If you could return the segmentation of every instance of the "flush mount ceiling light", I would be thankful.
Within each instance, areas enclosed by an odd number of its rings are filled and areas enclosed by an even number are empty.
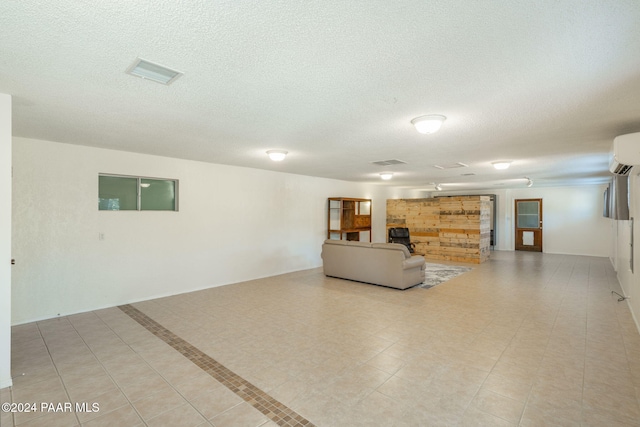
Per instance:
[[[528,187],[532,187],[533,183],[533,180],[532,179],[528,177],[524,177],[527,181],[527,182],[526,186]]]
[[[437,132],[440,128],[447,117],[440,115],[425,115],[413,119],[411,122],[415,127],[418,132],[424,134],[431,134]]]
[[[183,73],[149,61],[137,57],[134,62],[126,71],[126,73],[145,79],[154,81],[162,84],[169,85],[181,76],[183,75]]]
[[[493,167],[498,170],[503,170],[509,168],[511,161],[495,161],[497,162],[492,162]]]
[[[441,191],[442,191],[442,186],[439,184],[435,184],[434,188],[436,189],[434,190]]]
[[[379,174],[382,180],[389,180],[393,177],[393,173],[389,172],[384,172]]]
[[[284,159],[288,153],[287,151],[281,150],[270,150],[266,152],[269,157],[272,161],[280,161],[284,160]]]

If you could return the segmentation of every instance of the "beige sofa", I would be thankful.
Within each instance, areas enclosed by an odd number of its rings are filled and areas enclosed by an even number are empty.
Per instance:
[[[322,249],[322,255],[324,272],[326,276],[334,277],[402,289],[406,289],[421,283],[425,281],[425,259],[421,256],[412,256],[404,245],[393,243],[374,243],[338,240],[325,240]]]

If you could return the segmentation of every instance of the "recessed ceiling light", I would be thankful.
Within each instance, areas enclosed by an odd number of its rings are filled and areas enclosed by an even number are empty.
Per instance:
[[[381,179],[385,180],[389,180],[393,177],[393,173],[389,172],[382,172],[384,173],[380,173],[380,175]]]
[[[269,157],[272,161],[280,161],[284,160],[284,159],[288,153],[287,151],[281,150],[270,150],[266,152]]]
[[[163,84],[168,85],[183,75],[183,73],[149,61],[137,57],[134,62],[126,71],[126,73],[145,79],[154,81]]]

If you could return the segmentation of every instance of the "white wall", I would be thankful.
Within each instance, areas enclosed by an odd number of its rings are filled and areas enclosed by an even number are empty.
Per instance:
[[[610,220],[603,218],[603,195],[606,185],[585,185],[583,186],[551,187],[538,187],[511,189],[502,189],[490,192],[486,191],[441,192],[431,193],[431,196],[463,194],[497,194],[497,236],[495,250],[515,250],[514,213],[514,203],[515,199],[539,198],[543,199],[543,252],[552,253],[609,257],[612,238]]]
[[[11,97],[5,94],[0,94],[0,388],[4,388],[12,385],[11,374],[11,267],[10,262],[11,256],[11,210],[12,202],[11,173],[12,153],[11,110],[12,106]]]
[[[94,148],[14,137],[13,253],[20,262],[13,270],[13,323],[17,324],[105,307],[321,266],[321,245],[326,236],[327,197],[360,197],[373,199],[373,241],[385,241],[386,198],[415,197],[395,188],[363,184]],[[98,173],[106,173],[179,179],[180,212],[97,211]],[[105,240],[97,238],[102,232]]]

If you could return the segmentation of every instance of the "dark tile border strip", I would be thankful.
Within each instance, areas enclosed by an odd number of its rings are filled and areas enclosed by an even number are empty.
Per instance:
[[[156,336],[172,347],[219,382],[280,426],[287,427],[315,427],[312,423],[269,395],[224,366],[197,348],[164,327],[130,304],[117,307]]]

